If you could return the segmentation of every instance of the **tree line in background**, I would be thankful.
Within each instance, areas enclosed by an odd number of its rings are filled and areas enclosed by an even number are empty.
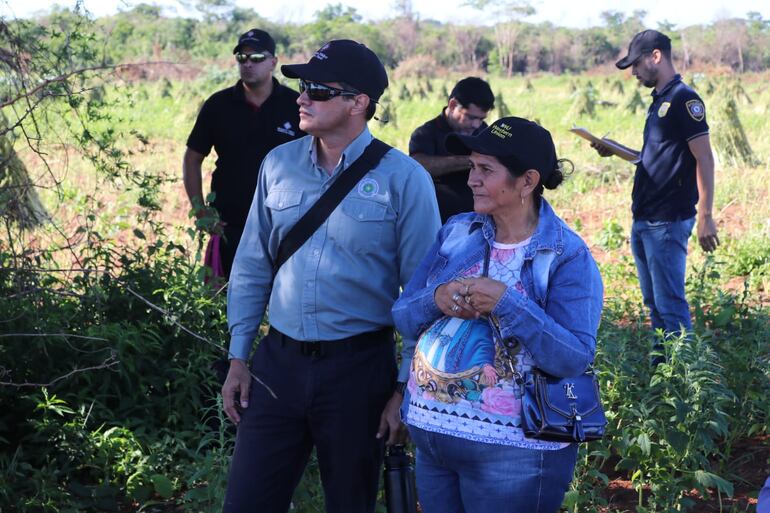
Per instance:
[[[195,6],[199,15],[195,17],[173,17],[164,15],[161,7],[143,4],[115,15],[96,19],[98,39],[93,48],[100,48],[105,64],[149,59],[178,61],[216,59],[229,54],[237,35],[254,26],[269,30],[277,42],[279,55],[284,59],[307,57],[325,42],[335,38],[350,38],[366,43],[392,68],[401,68],[406,75],[435,73],[436,67],[466,72],[483,71],[504,75],[539,72],[578,73],[612,62],[624,52],[631,37],[645,26],[646,11],[638,10],[629,15],[616,11],[603,11],[601,26],[582,29],[559,27],[547,22],[534,24],[525,20],[535,12],[529,5],[510,1],[469,0],[468,4],[478,9],[479,15],[492,13],[498,22],[492,26],[446,23],[420,18],[414,13],[410,0],[396,0],[393,18],[365,22],[357,9],[339,4],[328,6],[316,12],[313,21],[306,23],[277,23],[261,17],[254,9],[235,6],[234,0],[199,0]],[[681,70],[709,67],[741,72],[770,69],[770,21],[757,12],[748,12],[745,18],[720,19],[710,24],[680,27],[664,22],[657,28],[672,37],[675,61]],[[65,34],[68,26],[78,22],[82,8],[79,4],[73,11],[57,7],[34,20],[15,20],[19,35],[39,24],[58,26]]]

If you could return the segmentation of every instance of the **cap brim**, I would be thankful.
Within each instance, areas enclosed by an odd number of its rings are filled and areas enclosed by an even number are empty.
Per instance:
[[[615,64],[617,68],[622,70],[626,69],[632,65],[635,59],[631,59],[631,55],[627,55],[627,56],[621,59],[615,63]]]
[[[644,55],[645,50],[635,52],[631,52],[625,57],[616,62],[616,67],[622,70],[626,69],[631,66]]]
[[[508,152],[501,153],[500,149],[487,144],[478,136],[450,133],[445,139],[445,147],[448,152],[455,155],[468,155],[472,152],[494,156],[501,156]]]
[[[304,64],[299,64],[281,65],[281,71],[284,76],[291,79],[303,79],[315,82],[334,82],[339,80],[339,76],[333,76],[333,74],[328,68],[324,70],[324,67],[315,65],[314,63],[308,63]]]

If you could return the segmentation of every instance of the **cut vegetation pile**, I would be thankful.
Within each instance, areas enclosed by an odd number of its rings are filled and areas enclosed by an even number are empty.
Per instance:
[[[729,164],[740,166],[756,166],[759,162],[752,149],[740,119],[738,106],[738,102],[741,98],[751,100],[738,82],[722,88],[711,99],[711,132],[714,143],[714,149],[722,165]]]

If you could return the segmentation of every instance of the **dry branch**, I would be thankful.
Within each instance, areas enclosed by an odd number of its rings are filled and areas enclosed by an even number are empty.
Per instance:
[[[95,370],[107,369],[113,367],[119,363],[114,353],[101,364],[96,366],[76,368],[66,374],[65,374],[54,379],[47,383],[16,383],[9,381],[0,381],[0,386],[11,386],[19,388],[28,387],[33,387],[37,388],[44,387],[50,387],[60,381],[79,373]],[[0,376],[6,376],[9,372],[4,368],[0,367]]]
[[[208,339],[192,331],[176,320],[172,314],[159,306],[156,305],[126,285],[126,289],[132,294],[153,309],[161,313],[175,325],[188,334],[216,348],[220,351],[225,352],[231,357],[234,357],[234,355],[219,345]],[[270,387],[254,374],[249,371],[252,378],[265,388],[271,395],[274,399],[278,399],[276,395]]]
[[[45,80],[36,86],[9,100],[0,103],[0,109],[14,104],[19,101],[34,95],[52,84],[66,81],[75,76],[94,71],[114,70],[136,68],[151,65],[176,64],[168,61],[149,61],[151,62],[133,63],[126,63],[114,65],[105,65],[93,66],[82,68]]]

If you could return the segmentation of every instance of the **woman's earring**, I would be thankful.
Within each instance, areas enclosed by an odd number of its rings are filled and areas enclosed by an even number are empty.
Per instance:
[[[521,199],[521,205],[524,206],[525,200],[524,202],[524,197],[522,194]]]

